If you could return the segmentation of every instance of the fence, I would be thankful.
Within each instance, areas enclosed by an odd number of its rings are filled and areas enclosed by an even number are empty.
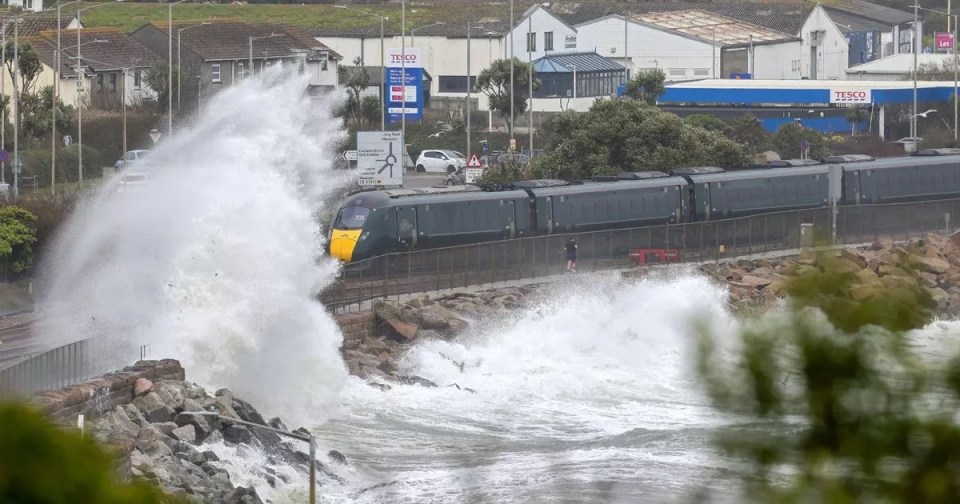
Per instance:
[[[697,262],[801,248],[801,224],[813,224],[816,242],[844,244],[869,242],[883,235],[902,241],[927,231],[949,231],[950,217],[960,212],[960,200],[934,201],[848,207],[837,207],[835,218],[836,231],[833,237],[834,216],[831,208],[820,208],[771,213],[715,221],[674,224],[650,227],[577,233],[579,249],[577,270],[584,271],[630,266],[629,250],[637,248],[678,250],[682,261]],[[339,278],[322,293],[320,300],[333,311],[346,311],[357,308],[370,299],[395,297],[405,294],[548,276],[562,272],[565,264],[563,245],[571,235],[550,235],[438,249],[414,251],[387,255],[347,265]]]
[[[0,370],[0,396],[7,394],[28,394],[40,391],[60,388],[75,384],[92,377],[88,356],[88,340],[82,340],[35,355],[27,357],[15,364]]]

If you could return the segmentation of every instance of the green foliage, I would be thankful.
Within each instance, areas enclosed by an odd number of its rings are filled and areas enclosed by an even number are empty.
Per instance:
[[[664,92],[665,73],[660,68],[656,68],[637,72],[634,78],[628,82],[624,94],[626,97],[643,101],[651,105],[655,104],[657,100]]]
[[[48,191],[39,191],[26,195],[22,195],[18,203],[20,207],[37,217],[33,226],[36,231],[36,240],[34,247],[38,256],[43,256],[60,226],[64,225],[80,200],[81,193],[76,186],[62,186],[58,184],[57,190],[55,194]]]
[[[568,111],[555,116],[550,127],[555,133],[546,155],[534,161],[532,171],[533,177],[558,178],[569,180],[584,180],[596,175],[618,173],[625,171],[665,170],[686,166],[710,165],[729,167],[748,163],[751,155],[743,148],[716,131],[709,131],[685,122],[675,115],[638,100],[597,100],[587,113]]]
[[[891,286],[876,279],[859,282],[842,261],[819,258],[816,267],[802,267],[799,274],[787,284],[791,302],[786,313],[771,313],[743,324],[737,343],[721,348],[720,339],[704,329],[698,356],[698,371],[717,409],[741,420],[742,428],[726,429],[716,442],[751,465],[744,475],[748,502],[807,503],[903,502],[951,503],[960,501],[960,481],[957,477],[957,455],[960,451],[960,427],[954,417],[960,402],[960,355],[943,365],[922,363],[910,345],[906,330],[921,327],[932,318],[932,300],[908,273]],[[874,282],[872,294],[866,297],[854,294]]]
[[[754,153],[762,152],[770,149],[772,145],[772,136],[762,125],[759,119],[755,116],[751,114],[744,114],[732,121],[727,132],[729,138],[742,145]]]
[[[168,64],[165,60],[158,59],[143,75],[143,79],[146,85],[157,93],[157,99],[158,113],[162,114],[166,114],[168,107],[168,101],[171,97],[171,91],[177,87],[178,81],[182,87],[183,83],[181,74],[176,68],[170,69]],[[169,84],[171,70],[172,72],[172,88]]]
[[[364,119],[363,114],[361,93],[369,86],[370,76],[364,67],[360,66],[361,60],[358,56],[354,61],[354,66],[350,67],[342,65],[338,67],[338,78],[340,85],[346,88],[348,93],[348,98],[343,112],[345,116],[353,119],[359,125]]]
[[[800,144],[802,139],[806,139],[809,145],[808,157],[813,158],[822,158],[829,155],[827,148],[826,142],[821,134],[811,129],[795,124],[787,124],[780,127],[774,135],[772,141],[774,147],[783,159],[800,158],[801,154]]]
[[[19,92],[21,101],[31,93],[32,87],[36,82],[42,71],[43,67],[36,52],[30,43],[24,42],[19,44],[18,51],[19,61],[14,57],[15,51],[15,43],[8,38],[8,42],[4,48],[5,65],[12,82],[19,82]],[[17,80],[14,79],[15,70],[19,70],[19,75]]]
[[[52,158],[50,148],[39,148],[21,151],[21,156],[23,160],[23,168],[22,175],[28,177],[37,176],[37,187],[50,187],[51,175],[51,164]],[[69,146],[59,145],[57,149],[57,167],[56,180],[58,184],[69,182],[75,182],[79,180],[79,153],[77,143]],[[97,150],[84,143],[83,151],[84,179],[99,178],[106,160]]]
[[[710,131],[715,131],[723,133],[727,132],[729,125],[724,121],[716,116],[707,114],[694,114],[683,118],[683,121],[693,126],[697,126]]]
[[[869,111],[861,106],[854,106],[847,109],[846,116],[847,121],[851,124],[851,134],[855,134],[857,124],[866,120],[869,118]]]
[[[0,207],[0,259],[8,272],[21,273],[32,266],[34,258],[32,246],[36,241],[36,235],[33,226],[36,221],[36,217],[25,209],[14,206]]]
[[[359,111],[360,119],[369,127],[379,126],[383,119],[383,111],[379,97],[370,95],[362,98],[360,102]]]
[[[0,403],[0,473],[0,502],[43,504],[152,504],[179,502],[146,483],[141,482],[129,484],[118,482],[112,472],[111,457],[91,440],[82,438],[78,433],[54,426],[44,417],[25,406],[5,403]]]
[[[490,184],[494,185],[507,184],[526,179],[524,167],[513,161],[509,161],[505,163],[494,163],[484,170],[481,178],[475,183],[480,184]]]
[[[31,139],[37,139],[49,134],[52,130],[53,116],[53,86],[43,86],[38,93],[26,95],[22,101],[21,132],[24,137]],[[71,117],[73,109],[64,105],[62,101],[57,100],[57,131],[66,131],[71,125]]]
[[[490,101],[490,110],[497,112],[506,120],[511,116],[511,97],[510,86],[511,60],[501,59],[495,61],[487,68],[483,70],[477,78],[476,85],[477,90],[487,95]],[[512,106],[515,116],[525,113],[528,105],[529,85],[528,77],[531,69],[528,64],[523,62],[517,58],[513,58],[512,63],[514,75],[513,98]],[[537,90],[540,86],[540,81],[534,72],[533,77],[533,89]]]

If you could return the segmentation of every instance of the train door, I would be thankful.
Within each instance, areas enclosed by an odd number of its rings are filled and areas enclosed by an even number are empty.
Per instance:
[[[553,198],[549,196],[545,198],[545,205],[543,206],[544,214],[544,221],[546,233],[544,234],[553,234],[554,232]]]
[[[500,200],[500,221],[504,229],[504,239],[512,239],[517,237],[517,226],[515,202],[510,200]]]
[[[397,207],[396,211],[397,235],[401,250],[409,250],[415,248],[417,244],[418,229],[417,228],[417,216],[416,207]]]

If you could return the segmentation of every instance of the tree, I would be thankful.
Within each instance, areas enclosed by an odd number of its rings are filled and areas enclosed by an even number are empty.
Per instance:
[[[744,148],[717,132],[706,130],[683,121],[677,116],[641,101],[629,100],[597,100],[588,112],[582,113],[569,111],[556,115],[549,126],[555,133],[547,154],[534,161],[532,170],[534,177],[559,178],[576,181],[602,174],[612,174],[627,171],[665,170],[686,166],[711,165],[726,167],[743,165],[750,162],[750,155]]]
[[[14,93],[19,93],[20,100],[23,100],[26,95],[30,94],[34,85],[42,72],[42,65],[36,52],[30,43],[21,43],[18,48],[15,48],[13,41],[8,41],[4,49],[4,53],[6,68],[12,82],[16,70],[19,70],[19,89],[14,89]],[[15,51],[19,53],[19,62],[14,58]],[[18,66],[14,68],[15,63]]]
[[[159,490],[145,482],[119,483],[113,474],[111,456],[90,439],[81,437],[78,433],[54,426],[45,418],[26,406],[0,402],[0,477],[0,502],[48,504],[85,503],[112,504],[155,504],[180,502],[175,497],[165,495]]]
[[[348,92],[348,99],[345,108],[345,114],[349,117],[353,117],[357,124],[359,125],[363,119],[363,115],[361,94],[369,85],[370,78],[368,73],[365,68],[361,66],[361,60],[358,56],[354,61],[355,66],[351,67],[345,66],[338,66],[338,77],[340,84],[346,88]]]
[[[684,118],[684,122],[694,126],[698,126],[709,131],[715,131],[724,133],[728,130],[729,126],[725,121],[713,115],[705,114],[693,114]]]
[[[487,95],[490,103],[490,110],[498,112],[503,119],[509,119],[511,115],[510,78],[511,60],[501,59],[495,61],[477,77],[476,86],[477,90]],[[529,85],[528,76],[530,70],[528,64],[521,61],[517,58],[513,58],[512,63],[514,76],[513,97],[512,108],[516,117],[526,112],[528,104]],[[534,73],[533,89],[537,90],[540,86],[540,81]],[[512,134],[512,125],[508,124],[508,133]]]
[[[806,141],[808,145],[808,153],[810,158],[822,158],[828,155],[826,143],[822,135],[815,131],[797,124],[787,124],[780,127],[774,135],[773,142],[775,148],[783,159],[796,158],[801,158],[801,145],[802,141]]]
[[[38,93],[27,95],[21,104],[22,110],[22,131],[24,136],[29,139],[41,137],[52,131],[53,86],[46,86],[40,89]],[[71,125],[72,108],[65,105],[57,99],[57,128],[62,131],[68,130]]]
[[[627,84],[624,96],[643,101],[649,104],[655,104],[657,100],[664,92],[665,73],[659,68],[640,71]]]
[[[383,118],[380,98],[369,94],[361,99],[359,108],[360,112],[360,117],[369,127],[381,123]]]
[[[36,221],[36,217],[25,209],[14,206],[0,207],[0,258],[8,271],[15,273],[23,272],[32,266],[34,257],[32,247],[36,240],[36,234],[33,227]]]
[[[847,109],[846,116],[847,121],[851,124],[851,135],[856,135],[856,128],[857,124],[866,120],[869,118],[869,112],[863,106],[854,106]]]
[[[154,65],[145,72],[143,79],[147,86],[157,93],[158,113],[165,114],[168,109],[168,102],[171,96],[171,91],[168,87],[169,81],[169,66],[167,62],[159,59]],[[183,84],[182,77],[176,68],[172,69],[173,87],[175,89],[178,83]]]
[[[841,260],[818,258],[815,266],[806,266],[786,285],[791,299],[787,313],[768,314],[758,320],[746,321],[734,343],[725,335],[724,351],[717,336],[704,329],[698,356],[698,372],[717,410],[737,416],[745,427],[727,429],[718,443],[753,466],[745,480],[746,501],[788,503],[813,502],[846,503],[862,502],[943,503],[960,502],[957,456],[960,451],[960,428],[954,416],[960,403],[960,354],[939,363],[922,362],[905,333],[930,321],[934,304],[909,265],[913,260],[906,254],[893,253],[901,274],[889,277],[898,281],[881,283],[877,277],[854,275]]]
[[[728,137],[740,144],[746,146],[752,153],[759,153],[771,149],[772,136],[763,126],[759,119],[755,116],[751,114],[744,114],[733,120],[728,131]]]

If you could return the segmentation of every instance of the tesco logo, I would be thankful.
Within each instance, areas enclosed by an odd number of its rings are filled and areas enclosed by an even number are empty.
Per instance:
[[[395,54],[390,56],[393,62],[399,62],[405,60],[408,62],[416,62],[417,56],[413,54],[399,55],[401,54]]]
[[[421,67],[421,54],[418,48],[408,48],[404,49],[390,48],[387,57],[387,67],[399,67],[403,66],[410,67]]]
[[[833,90],[831,93],[831,103],[871,103],[871,95],[869,90]]]

